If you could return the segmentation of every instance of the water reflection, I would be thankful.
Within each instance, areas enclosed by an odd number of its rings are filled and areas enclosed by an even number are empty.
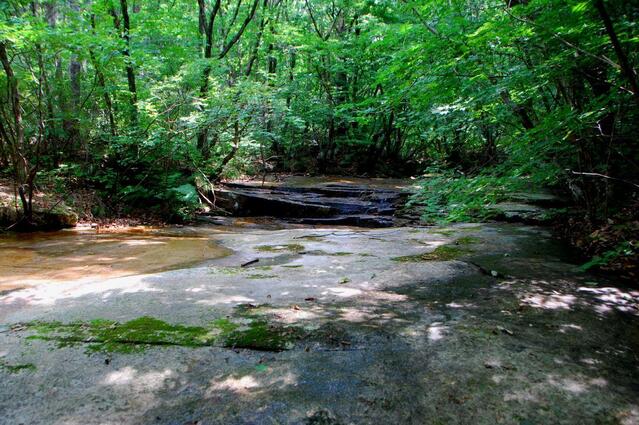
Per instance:
[[[0,238],[0,292],[7,291],[44,282],[62,282],[91,277],[106,278],[148,273],[184,267],[227,255],[230,251],[211,242],[206,233],[200,233],[187,229],[157,229],[135,227],[114,232],[100,233],[90,229],[65,231],[7,235]]]

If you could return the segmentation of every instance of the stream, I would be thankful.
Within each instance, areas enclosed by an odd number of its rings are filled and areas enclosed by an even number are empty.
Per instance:
[[[639,424],[639,291],[609,279],[580,271],[567,250],[545,227],[509,223],[463,223],[446,226],[418,226],[388,210],[411,182],[393,182],[393,188],[375,186],[375,182],[322,180],[252,187],[245,183],[227,186],[225,209],[235,206],[235,217],[206,217],[201,225],[160,228],[137,228],[108,232],[87,228],[0,238],[0,424],[247,424],[445,423],[450,424]],[[268,198],[267,207],[254,208],[261,198]],[[351,225],[364,216],[365,227]],[[321,188],[321,192],[307,190],[312,183]]]

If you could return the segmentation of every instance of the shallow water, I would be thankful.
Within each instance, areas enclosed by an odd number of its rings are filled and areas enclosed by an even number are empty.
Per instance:
[[[231,251],[218,245],[209,239],[209,233],[186,228],[161,229],[146,227],[136,227],[98,233],[95,229],[84,229],[53,232],[39,232],[28,234],[13,234],[0,237],[0,293],[44,282],[60,282],[92,277],[100,279],[143,274],[185,267],[228,255]]]

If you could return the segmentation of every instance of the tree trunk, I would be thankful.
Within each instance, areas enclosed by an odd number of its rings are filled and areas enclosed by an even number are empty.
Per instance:
[[[204,0],[198,0],[199,14],[199,28],[200,32],[205,38],[205,42],[203,56],[206,62],[202,77],[202,83],[200,87],[200,97],[204,102],[208,96],[208,81],[210,76],[211,68],[210,60],[212,56],[213,34],[214,23],[221,4],[220,0],[216,0],[214,7],[210,14],[207,23],[206,14],[206,6]],[[209,156],[208,141],[208,126],[204,125],[199,131],[197,135],[197,149],[206,159]]]
[[[221,1],[217,0],[209,16],[208,23],[206,21],[206,6],[204,0],[198,0],[199,18],[198,22],[200,31],[204,30],[205,41],[204,56],[206,63],[203,73],[202,84],[200,88],[200,96],[202,100],[206,100],[208,96],[208,81],[212,69],[210,61],[212,58],[213,34],[214,23],[217,15],[220,9]],[[237,32],[226,45],[222,46],[221,52],[217,55],[217,59],[223,59],[229,52],[234,45],[238,42],[248,25],[252,20],[259,4],[259,0],[255,0],[252,5],[248,14]],[[205,158],[209,156],[208,137],[208,126],[204,125],[199,131],[197,135],[197,148]]]
[[[95,55],[95,52],[90,47],[89,52],[91,61],[96,73],[98,84],[102,91],[102,95],[105,105],[109,123],[110,132],[113,137],[117,134],[117,129],[114,117],[111,97],[108,90],[107,90],[105,78],[100,65]],[[95,35],[95,30],[96,26],[95,21],[95,14],[91,14],[90,21],[91,22],[92,34]]]
[[[8,94],[10,104],[13,117],[13,140],[9,145],[10,153],[15,176],[23,208],[24,219],[28,222],[32,222],[32,212],[31,203],[26,198],[27,195],[31,200],[32,196],[33,183],[29,184],[29,164],[24,151],[25,146],[24,129],[22,119],[22,108],[20,102],[19,84],[12,67],[7,53],[5,41],[0,41],[0,59],[7,78]],[[25,197],[25,185],[28,192]]]
[[[121,38],[124,40],[125,46],[122,53],[125,58],[126,71],[128,87],[130,95],[130,121],[132,126],[137,128],[138,124],[137,96],[137,92],[135,76],[133,64],[130,52],[130,20],[128,10],[127,0],[120,0],[120,6],[122,17],[122,24],[112,4],[110,6],[110,14],[113,16],[114,26],[120,33]]]
[[[137,95],[136,80],[132,61],[130,53],[130,20],[128,12],[127,0],[120,0],[121,10],[123,18],[123,38],[125,42],[125,49],[122,51],[125,57],[128,86],[131,98],[130,97],[131,111],[131,121],[133,126],[137,128],[138,124]]]
[[[607,33],[610,39],[618,59],[622,72],[628,81],[635,98],[639,99],[639,87],[634,70],[631,65],[626,54],[623,49],[614,29],[611,19],[602,0],[595,0],[594,4],[604,24]]]
[[[258,53],[262,38],[264,29],[267,22],[266,17],[266,13],[268,5],[268,0],[264,0],[263,4],[263,8],[262,16],[260,21],[259,28],[254,45],[249,58],[245,72],[245,76],[250,76],[254,64],[257,59]]]

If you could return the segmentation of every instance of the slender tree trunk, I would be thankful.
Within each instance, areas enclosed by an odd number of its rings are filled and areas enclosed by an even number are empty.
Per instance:
[[[137,94],[136,82],[133,64],[130,52],[130,20],[128,10],[127,0],[120,0],[121,11],[123,19],[123,31],[122,36],[125,42],[125,49],[122,51],[125,57],[127,80],[130,94],[131,114],[131,122],[134,127],[138,126]]]
[[[114,117],[111,97],[106,86],[106,81],[100,65],[93,49],[89,48],[90,59],[95,70],[98,83],[99,86],[102,91],[102,96],[105,104],[109,125],[111,135],[113,136],[117,135],[117,129]],[[91,14],[90,21],[93,35],[95,35],[95,30],[96,26],[95,21],[95,14]]]
[[[30,198],[33,185],[29,183],[29,164],[24,151],[25,145],[24,130],[22,116],[22,108],[20,100],[19,84],[14,72],[7,53],[5,41],[0,41],[0,59],[7,78],[9,100],[13,117],[13,141],[9,145],[11,158],[20,197],[23,208],[24,217],[28,222],[32,222],[32,214],[31,203],[27,201],[26,196]],[[30,192],[25,195],[26,191]]]
[[[200,97],[204,102],[208,96],[208,82],[211,71],[211,66],[210,61],[212,57],[213,33],[214,23],[221,4],[220,0],[216,0],[212,12],[211,10],[207,23],[206,10],[206,6],[204,0],[198,0],[199,14],[199,25],[200,33],[204,36],[205,40],[203,56],[206,62],[202,77],[202,83],[200,87]],[[208,138],[208,126],[203,126],[197,134],[197,150],[207,159],[209,155]]]
[[[527,130],[529,130],[535,127],[535,124],[530,116],[530,112],[529,108],[524,105],[516,103],[512,100],[508,91],[503,89],[500,93],[500,95],[504,104],[511,108],[511,109],[516,116],[518,116],[523,127]]]
[[[206,15],[206,6],[204,0],[198,0],[199,20],[198,19],[200,33],[204,30],[205,43],[204,50],[204,58],[206,62],[202,78],[202,84],[200,88],[200,96],[203,101],[207,99],[208,95],[208,82],[212,68],[211,61],[212,57],[213,37],[214,22],[221,6],[221,0],[216,0],[207,22]],[[250,10],[242,24],[233,37],[222,48],[221,52],[217,55],[217,59],[223,59],[229,52],[234,45],[238,42],[248,25],[252,21],[256,11],[260,0],[254,0]],[[199,150],[205,158],[209,156],[208,135],[208,126],[204,125],[198,132],[197,137],[197,146]]]
[[[623,49],[615,31],[610,17],[605,7],[603,0],[595,0],[594,4],[604,24],[607,33],[610,39],[618,59],[621,70],[628,82],[635,98],[639,99],[639,85],[638,85],[635,72],[630,63],[626,54]]]
[[[219,179],[226,166],[233,158],[237,152],[239,148],[239,144],[241,139],[241,133],[239,123],[237,119],[234,124],[234,129],[233,144],[231,150],[224,158],[218,167],[215,175],[216,179]]]
[[[292,84],[294,80],[294,72],[296,65],[296,52],[294,48],[291,48],[289,63],[289,76],[288,74],[289,85],[293,85]],[[287,94],[286,100],[286,104],[287,108],[290,108],[291,100],[291,95]],[[290,92],[290,87],[289,90]]]
[[[122,53],[125,58],[125,67],[130,98],[130,120],[133,127],[137,128],[138,124],[137,95],[137,91],[135,75],[133,64],[130,52],[130,20],[128,10],[127,0],[120,0],[120,6],[122,17],[122,23],[112,3],[110,6],[110,14],[112,15],[115,29],[120,32],[120,35],[124,42],[125,46]]]
[[[267,22],[266,15],[269,0],[264,0],[262,10],[262,16],[260,21],[258,33],[249,58],[245,72],[245,76],[250,76],[254,64],[257,59],[259,48],[260,47],[264,29]]]
[[[266,114],[267,114],[266,127],[266,132],[272,141],[272,148],[275,154],[279,155],[281,150],[280,146],[275,137],[271,137],[273,130],[273,109],[270,97],[267,101]],[[269,87],[273,87],[277,69],[277,59],[274,53],[275,45],[271,42],[268,47],[267,65],[268,69],[268,81],[267,83]],[[274,29],[271,26],[271,34],[275,35]]]

